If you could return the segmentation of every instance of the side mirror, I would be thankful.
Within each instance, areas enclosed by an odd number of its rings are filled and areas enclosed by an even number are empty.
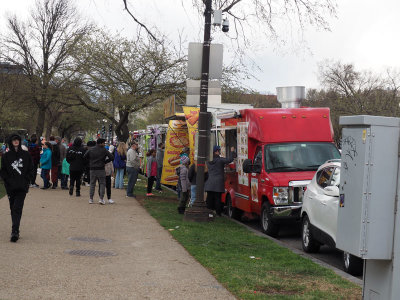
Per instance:
[[[245,159],[243,163],[243,172],[246,173],[261,173],[261,165],[255,165],[253,164],[251,159]]]
[[[324,188],[324,194],[328,196],[335,197],[339,197],[339,188],[336,186],[328,186]]]

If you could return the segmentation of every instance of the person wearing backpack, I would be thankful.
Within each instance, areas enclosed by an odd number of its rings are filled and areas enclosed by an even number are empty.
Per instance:
[[[73,145],[68,149],[66,157],[66,161],[70,164],[70,180],[69,195],[73,196],[74,186],[76,186],[76,197],[80,197],[80,192],[82,176],[84,170],[87,164],[87,160],[83,157],[86,151],[82,145],[82,139],[77,136],[74,141]]]

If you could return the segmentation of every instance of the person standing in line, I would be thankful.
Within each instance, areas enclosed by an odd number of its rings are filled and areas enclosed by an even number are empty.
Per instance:
[[[66,159],[70,166],[70,180],[69,195],[73,196],[74,187],[76,184],[76,197],[80,197],[80,192],[82,175],[84,170],[87,163],[86,159],[84,159],[84,155],[86,151],[82,145],[82,140],[78,136],[74,141],[73,145],[68,149]]]
[[[188,176],[190,183],[191,188],[190,199],[190,206],[194,206],[193,205],[196,199],[196,187],[197,167],[197,161],[195,161],[190,167],[188,172]],[[204,176],[204,181],[205,183],[208,179],[208,173],[207,164],[205,165]]]
[[[107,157],[109,161],[113,161],[114,157],[109,151],[105,149],[105,139],[101,138],[97,140],[97,145],[89,150],[84,154],[84,158],[89,159],[90,171],[90,195],[89,204],[94,204],[93,199],[95,191],[96,183],[99,180],[99,193],[100,197],[99,202],[101,205],[105,205],[104,197],[105,191],[105,176],[106,178],[105,167]]]
[[[0,176],[4,179],[5,187],[9,201],[12,223],[12,229],[10,241],[15,243],[19,239],[20,225],[25,197],[29,190],[29,185],[33,176],[34,168],[31,156],[27,151],[22,150],[21,137],[16,134],[10,136],[9,145],[9,151],[2,156],[2,162],[0,172]]]
[[[56,141],[54,136],[50,136],[49,140],[52,147],[51,152],[52,150],[52,162],[51,175],[52,189],[56,189],[58,185],[58,171],[61,164],[60,157],[60,149]]]
[[[190,182],[188,176],[188,167],[190,163],[190,159],[186,156],[182,156],[181,158],[181,162],[179,176],[179,180],[181,188],[181,196],[178,208],[178,213],[180,214],[184,214],[189,196],[190,186]]]
[[[41,174],[41,178],[43,179],[44,185],[41,189],[46,189],[50,188],[51,184],[50,183],[50,171],[52,168],[52,146],[49,142],[45,142],[42,147],[42,153],[40,158]]]
[[[226,164],[228,164],[232,162],[236,156],[234,147],[231,148],[231,158],[226,158],[220,157],[221,150],[220,146],[216,145],[213,148],[213,153],[214,159],[207,163],[208,171],[209,175],[208,179],[205,183],[205,190],[207,193],[206,204],[207,202],[207,208],[214,210],[215,208],[217,216],[221,216],[223,205],[221,201],[221,197],[225,190],[224,169]]]
[[[124,187],[124,174],[126,166],[127,154],[126,143],[122,142],[118,144],[117,151],[115,151],[114,159],[115,177],[115,188],[118,189],[123,189]]]
[[[113,162],[109,160],[108,159],[105,165],[105,170],[106,178],[105,176],[106,188],[106,193],[108,201],[109,204],[113,204],[116,202],[111,199],[111,192],[112,178],[114,172],[113,163]],[[111,154],[110,148],[109,151]]]
[[[86,164],[85,163],[84,174],[84,181],[86,186],[90,187],[90,170],[89,161],[87,160],[85,160]],[[85,152],[92,148],[96,146],[96,142],[94,141],[88,141],[86,146],[86,150]]]
[[[65,177],[63,177],[62,169],[62,165],[66,156],[67,150],[66,146],[62,143],[62,141],[61,137],[57,137],[59,136],[55,137],[56,142],[59,148],[60,156],[60,165],[58,171],[58,176],[61,181],[61,187],[63,190],[68,189],[68,180],[65,180]]]
[[[156,151],[155,149],[151,149],[147,154],[147,163],[146,174],[148,178],[147,191],[146,197],[147,196],[155,196],[152,192],[152,188],[157,175],[157,166]]]
[[[165,147],[163,143],[159,143],[156,156],[157,164],[157,177],[156,185],[155,189],[160,192],[162,191],[161,184],[161,178],[162,174],[163,164],[164,155]]]
[[[40,156],[41,148],[37,143],[36,145],[37,139],[36,135],[32,135],[31,138],[30,142],[28,145],[28,151],[32,158],[34,168],[34,172],[30,186],[31,187],[39,187],[39,186],[37,183],[36,185],[37,171],[40,161]]]
[[[62,189],[64,190],[68,189],[68,180],[70,173],[70,165],[67,161],[65,157],[62,163],[62,167],[61,171],[62,179],[61,183],[62,185]]]
[[[140,166],[140,159],[137,151],[138,149],[138,145],[136,141],[133,141],[130,148],[127,153],[127,158],[126,167],[128,176],[127,197],[136,197],[134,194],[134,188],[138,177]]]

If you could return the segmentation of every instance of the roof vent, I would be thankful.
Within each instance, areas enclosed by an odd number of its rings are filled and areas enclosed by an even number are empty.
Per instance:
[[[281,107],[284,108],[298,108],[301,106],[301,102],[305,99],[305,87],[303,86],[294,86],[290,87],[278,87],[276,88],[277,92],[277,100],[281,103]]]

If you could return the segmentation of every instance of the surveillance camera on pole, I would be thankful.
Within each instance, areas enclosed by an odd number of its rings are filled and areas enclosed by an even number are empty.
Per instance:
[[[226,18],[225,18],[222,23],[222,31],[226,33],[227,32],[229,31],[229,20]]]

